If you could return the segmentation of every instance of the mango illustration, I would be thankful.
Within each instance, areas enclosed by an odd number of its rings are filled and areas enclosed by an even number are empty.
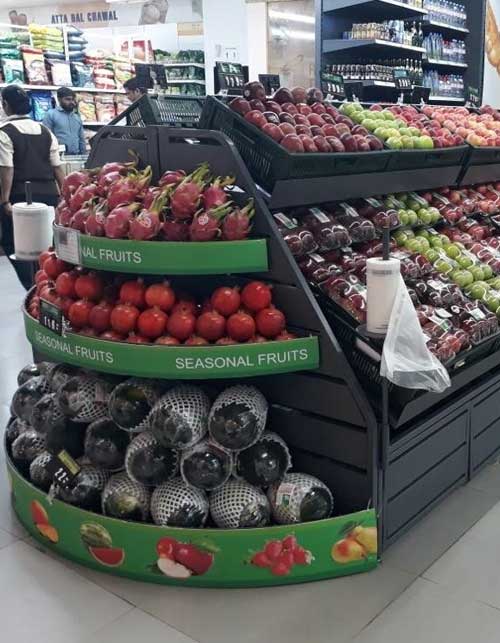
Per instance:
[[[35,524],[39,532],[52,543],[55,544],[59,541],[59,536],[56,528],[51,525],[47,524]]]
[[[331,555],[334,561],[341,564],[344,564],[364,559],[366,555],[366,550],[358,541],[351,538],[345,538],[334,544],[331,551]]]
[[[45,509],[38,500],[33,500],[30,505],[30,508],[33,521],[36,525],[49,525],[49,520],[48,515]]]
[[[368,554],[377,554],[378,547],[377,544],[377,531],[376,527],[366,527],[358,526],[350,533],[350,537],[355,539],[359,544],[363,546]]]

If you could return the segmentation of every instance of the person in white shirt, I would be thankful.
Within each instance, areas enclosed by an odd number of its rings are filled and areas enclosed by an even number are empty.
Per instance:
[[[53,206],[57,205],[64,177],[59,154],[59,146],[56,138],[46,127],[30,119],[28,115],[31,109],[30,97],[15,84],[2,89],[2,106],[7,117],[0,125],[0,187],[1,193],[0,218],[2,229],[2,247],[9,258],[14,251],[12,217],[12,204],[25,201],[25,181],[31,181],[33,201]],[[20,280],[27,289],[31,286],[31,271],[25,263],[12,261]]]

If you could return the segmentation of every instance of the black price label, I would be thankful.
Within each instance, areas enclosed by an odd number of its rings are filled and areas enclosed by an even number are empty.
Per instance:
[[[39,323],[51,331],[61,336],[63,335],[64,326],[63,317],[63,313],[61,309],[53,304],[43,299],[40,299],[40,310]]]
[[[53,478],[53,482],[58,486],[67,488],[71,488],[76,477],[81,469],[77,462],[73,459],[67,451],[63,450],[56,455],[52,457],[51,461],[47,464],[47,469]]]
[[[478,108],[481,106],[481,102],[479,93],[479,89],[474,87],[468,86],[467,91],[467,101],[470,106]]]
[[[408,75],[407,70],[403,69],[394,69],[393,74],[394,82],[397,89],[402,90],[406,90],[411,89],[412,83]]]
[[[342,98],[346,97],[345,96],[345,86],[343,76],[339,74],[324,74],[322,80],[322,91],[327,94]]]
[[[261,82],[265,89],[267,95],[269,96],[271,95],[280,88],[280,78],[278,74],[259,74],[258,76],[259,82]]]

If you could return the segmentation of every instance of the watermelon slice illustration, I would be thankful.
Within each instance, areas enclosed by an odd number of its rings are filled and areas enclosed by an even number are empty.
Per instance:
[[[122,548],[102,547],[89,547],[88,550],[92,557],[101,564],[108,567],[118,567],[125,561],[125,552]]]

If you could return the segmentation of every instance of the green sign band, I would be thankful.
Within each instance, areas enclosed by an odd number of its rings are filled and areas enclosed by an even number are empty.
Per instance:
[[[268,272],[267,243],[265,239],[250,239],[242,241],[194,242],[142,241],[119,240],[83,235],[59,226],[54,226],[54,234],[57,254],[62,258],[89,268],[111,271],[128,272],[136,274],[153,274],[184,275]],[[68,253],[68,233],[77,240],[78,248],[73,258]]]
[[[49,501],[45,494],[23,479],[8,459],[7,465],[12,494],[13,507],[20,521],[35,539],[54,552],[94,569],[139,580],[164,584],[207,587],[238,587],[267,586],[306,582],[369,571],[377,566],[377,535],[375,510],[368,510],[321,521],[291,525],[239,530],[170,528],[140,523],[126,522],[85,511],[57,500]],[[285,549],[291,537],[295,539],[293,563],[288,567],[268,562],[262,554],[270,541],[280,541]]]
[[[24,310],[24,319],[27,338],[38,351],[54,360],[98,371],[133,376],[183,380],[251,377],[317,369],[319,365],[319,344],[316,336],[283,341],[274,341],[263,343],[199,347],[180,346],[140,345],[101,340],[72,333],[62,337],[41,325]]]

